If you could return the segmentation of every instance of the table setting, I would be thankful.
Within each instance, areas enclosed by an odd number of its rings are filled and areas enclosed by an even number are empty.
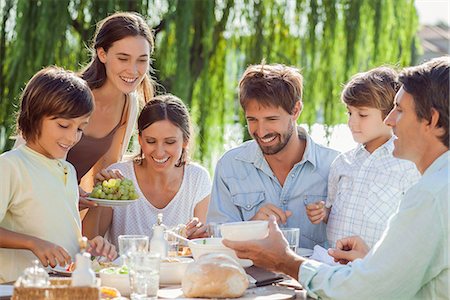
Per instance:
[[[156,251],[151,246],[152,242],[146,235],[127,235],[119,236],[118,242],[119,258],[95,270],[97,280],[94,286],[99,296],[87,299],[182,299],[204,298],[269,299],[306,299],[306,293],[297,281],[285,275],[274,273],[255,266],[251,260],[238,259],[233,249],[225,247],[221,242],[222,238],[241,241],[264,238],[267,234],[267,221],[247,221],[219,225],[220,231],[215,230],[214,237],[188,240],[176,232],[166,229],[164,242],[168,245]],[[21,300],[32,299],[16,296],[17,289],[23,288],[20,281],[13,283],[0,285],[0,300],[5,299]],[[63,275],[69,288],[72,272],[64,268],[50,268],[46,270],[49,274],[51,281],[60,280]],[[298,248],[298,231],[294,230],[294,243],[298,253],[309,249]],[[185,254],[186,243],[189,248],[191,255],[179,255],[181,248]],[[167,251],[171,248],[176,247],[176,251]],[[166,240],[172,241],[170,247]],[[161,249],[166,252],[161,253]]]

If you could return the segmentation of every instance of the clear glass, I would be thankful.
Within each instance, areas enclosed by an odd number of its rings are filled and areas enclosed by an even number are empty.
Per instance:
[[[22,280],[22,285],[26,287],[45,287],[49,286],[49,277],[48,273],[44,269],[39,266],[39,262],[38,260],[34,260],[33,262],[34,266],[32,267],[26,268],[23,273]]]
[[[207,229],[208,237],[218,238],[222,237],[220,229],[221,223],[210,223],[207,225]]]
[[[159,287],[160,254],[145,252],[130,252],[128,259],[131,296],[130,294],[131,300],[140,300],[157,299],[157,295]]]
[[[145,235],[119,235],[118,239],[119,249],[119,254],[121,257],[124,265],[128,265],[127,261],[130,253],[135,252],[148,252],[149,248],[149,237]]]
[[[280,228],[281,231],[288,242],[290,249],[296,252],[297,249],[299,245],[300,231],[300,229],[298,228]]]

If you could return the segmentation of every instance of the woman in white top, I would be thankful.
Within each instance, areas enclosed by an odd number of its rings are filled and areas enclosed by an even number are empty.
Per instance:
[[[139,197],[138,201],[127,206],[110,208],[103,211],[95,226],[82,227],[86,236],[103,235],[109,230],[109,237],[112,242],[117,245],[117,236],[123,234],[143,234],[151,236],[152,232],[152,225],[156,223],[157,214],[162,213],[164,217],[163,223],[169,226],[187,223],[187,236],[191,238],[206,236],[204,224],[210,197],[211,183],[208,173],[202,166],[188,162],[188,152],[191,133],[191,126],[188,110],[181,100],[172,95],[155,96],[144,107],[138,119],[138,138],[141,149],[140,154],[132,161],[114,164],[102,171],[96,176],[97,180],[102,181],[110,178],[125,177],[133,180]],[[84,220],[90,219],[89,212]]]

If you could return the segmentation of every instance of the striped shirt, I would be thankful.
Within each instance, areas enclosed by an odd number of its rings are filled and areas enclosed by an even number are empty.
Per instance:
[[[328,194],[326,206],[331,208],[327,226],[327,238],[330,247],[334,247],[337,240],[348,236],[359,235],[371,247],[378,241],[386,227],[389,217],[397,211],[401,197],[407,189],[418,181],[420,175],[413,163],[405,160],[394,158],[392,154],[394,146],[393,142],[396,137],[392,138],[377,149],[371,155],[362,144],[354,149],[338,156],[331,166],[328,185]]]

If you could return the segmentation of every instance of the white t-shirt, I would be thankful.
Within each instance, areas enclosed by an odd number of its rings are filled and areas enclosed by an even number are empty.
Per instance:
[[[0,156],[0,227],[15,232],[37,237],[56,244],[65,248],[74,260],[74,255],[79,251],[78,240],[81,236],[81,222],[78,210],[78,186],[74,167],[66,161],[57,159],[51,159],[23,145]],[[21,275],[25,268],[32,266],[32,261],[38,258],[31,251],[22,249],[12,249],[0,248],[0,282],[16,280]]]
[[[186,165],[182,182],[179,190],[172,200],[168,203],[166,207],[159,209],[153,206],[145,197],[138,185],[132,161],[112,164],[108,169],[119,169],[125,177],[131,179],[134,183],[139,198],[137,202],[126,206],[114,207],[112,221],[108,234],[108,239],[118,248],[117,239],[119,235],[128,234],[143,234],[152,237],[152,227],[156,222],[158,213],[163,213],[163,224],[169,226],[173,226],[186,223],[193,218],[195,206],[211,193],[211,182],[209,174],[205,168],[193,163]]]

